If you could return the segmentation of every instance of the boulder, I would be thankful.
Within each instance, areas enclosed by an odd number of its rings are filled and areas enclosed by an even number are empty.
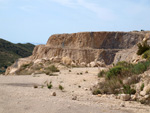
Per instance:
[[[71,64],[72,67],[76,67],[78,65],[76,63],[72,61]]]
[[[141,91],[140,94],[141,96],[145,96],[147,94],[146,91]]]
[[[148,84],[148,85],[144,87],[143,92],[144,90],[146,94],[144,95],[149,94],[150,94],[150,84]]]
[[[137,96],[135,95],[131,95],[131,100],[134,101],[136,100]]]
[[[66,65],[71,65],[72,61],[72,59],[68,57],[63,57],[62,59],[62,63]]]
[[[105,67],[106,65],[104,62],[96,61],[96,65],[99,67]]]
[[[86,65],[86,63],[85,62],[81,62],[80,65],[80,66],[85,67]]]
[[[98,65],[94,62],[90,62],[90,66],[92,67],[96,67]]]

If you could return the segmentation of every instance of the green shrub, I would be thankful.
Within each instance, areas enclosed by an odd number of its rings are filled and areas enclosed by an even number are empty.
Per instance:
[[[84,73],[80,72],[80,76],[81,75]]]
[[[38,86],[36,85],[34,85],[34,88],[38,88]]]
[[[51,81],[48,85],[47,83],[47,88],[50,89],[53,87],[52,83]]]
[[[59,85],[59,89],[62,90],[65,88],[61,85]]]
[[[123,68],[122,66],[116,66],[114,67],[110,69],[108,69],[110,70],[106,72],[106,77],[107,79],[111,79],[111,78],[120,74],[122,73],[120,72],[124,69]]]
[[[150,49],[150,47],[147,43],[147,41],[144,41],[144,42],[137,44],[138,48],[137,55],[141,55],[146,51]]]
[[[71,70],[68,71],[71,72]]]
[[[143,83],[140,88],[141,91],[143,91],[144,87],[144,83]]]
[[[61,71],[54,66],[56,65],[52,65],[46,69],[52,72],[57,72]]]
[[[47,75],[51,75],[53,73],[49,71],[47,71],[43,72]]]
[[[121,61],[117,63],[116,66],[128,67],[132,67],[132,64],[125,61]]]
[[[130,85],[123,85],[123,93],[128,94],[135,94],[136,92],[136,90],[131,88]]]
[[[105,71],[103,70],[98,73],[98,77],[101,77],[105,75]]]
[[[150,61],[146,61],[144,62],[140,62],[134,65],[132,71],[134,74],[140,74],[147,70],[150,65]]]
[[[122,80],[120,80],[116,77],[114,78],[109,80],[108,78],[105,82],[99,84],[100,86],[101,93],[106,94],[116,94],[120,93],[120,89],[122,86]]]
[[[102,92],[98,89],[94,89],[92,93],[94,95],[102,94],[100,93]]]
[[[144,52],[142,56],[142,58],[149,60],[150,60],[150,50],[148,50]]]

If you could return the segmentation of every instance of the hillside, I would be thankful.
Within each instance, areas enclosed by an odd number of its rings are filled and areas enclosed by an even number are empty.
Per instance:
[[[25,64],[35,64],[38,62],[60,62],[67,65],[76,66],[83,66],[91,67],[100,66],[111,65],[114,61],[116,62],[123,61],[127,61],[132,62],[137,60],[135,59],[139,59],[136,53],[136,48],[137,50],[136,44],[142,40],[143,40],[147,33],[148,32],[140,32],[83,32],[68,34],[55,34],[49,37],[48,41],[47,41],[46,45],[37,45],[34,49],[32,54],[30,58],[20,59],[11,66],[7,68],[7,70],[5,74],[7,75],[12,74],[10,75],[16,74],[17,71],[19,71],[20,67]],[[30,70],[30,74],[36,70],[33,70],[33,66],[30,66],[31,70],[29,69],[27,68],[28,72]],[[122,53],[123,50],[127,50],[127,51]],[[130,49],[134,51],[130,53]],[[122,56],[123,53],[128,53],[126,54]],[[39,71],[39,67],[38,70],[36,71]]]
[[[20,43],[16,44],[10,42],[0,38],[0,73],[4,71],[5,71],[5,69],[13,63],[14,63],[15,60],[22,57],[27,57],[31,55],[32,53],[33,48],[35,47],[34,45],[29,43],[23,44]]]

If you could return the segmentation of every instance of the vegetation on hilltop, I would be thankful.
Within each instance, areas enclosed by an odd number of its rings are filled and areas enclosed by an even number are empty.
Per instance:
[[[3,73],[7,67],[11,65],[16,60],[19,58],[27,57],[31,55],[33,50],[35,46],[35,45],[29,43],[25,44],[20,44],[22,43],[15,44],[0,38],[0,73]]]

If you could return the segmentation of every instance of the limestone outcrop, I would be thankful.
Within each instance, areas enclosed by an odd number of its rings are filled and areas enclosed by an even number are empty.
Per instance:
[[[56,57],[68,57],[75,61],[82,62],[91,63],[89,62],[97,60],[99,61],[103,60],[107,65],[112,63],[117,52],[124,49],[129,49],[133,47],[135,45],[141,40],[145,37],[145,34],[140,32],[86,32],[82,33],[64,34],[62,34],[52,35],[47,42],[47,44],[45,45],[40,45],[36,46],[33,52],[32,58],[35,59],[47,58]]]
[[[50,60],[55,58],[56,59],[61,62],[64,57],[68,58],[71,64],[75,64],[79,65],[84,63],[86,67],[87,66],[90,66],[91,61],[92,62],[101,62],[107,65],[109,65],[113,63],[115,58],[115,62],[119,61],[122,59],[120,58],[125,59],[126,58],[122,58],[122,54],[125,55],[130,58],[127,51],[131,49],[132,48],[134,48],[137,43],[144,39],[146,32],[83,32],[79,33],[65,34],[60,34],[52,35],[48,40],[46,44],[47,45],[39,45],[34,48],[32,56],[28,57],[28,61],[34,62],[38,59],[46,59]],[[7,74],[12,74],[9,72],[13,72],[10,70],[14,67],[9,68],[8,67],[9,71],[7,69]],[[137,51],[133,50],[133,54]],[[17,68],[21,67],[20,66],[19,64]],[[22,62],[22,59],[18,61]],[[119,52],[122,51],[121,53]],[[19,63],[22,64],[24,63]],[[120,57],[121,54],[121,58]]]

